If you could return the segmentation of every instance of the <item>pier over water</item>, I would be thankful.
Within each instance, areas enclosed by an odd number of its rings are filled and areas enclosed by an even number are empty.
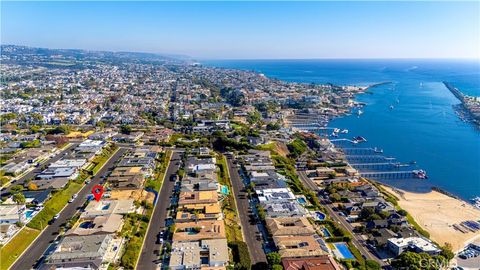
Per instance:
[[[367,147],[363,146],[363,143],[355,143],[351,140],[342,138],[338,139],[332,139],[331,142],[337,147],[343,151],[349,164],[359,172],[360,176],[386,184],[395,186],[404,190],[416,192],[428,192],[431,190],[432,186],[427,179],[420,179],[416,173],[419,170],[414,162],[406,163],[402,163],[393,157],[388,157],[383,154],[383,150],[373,147]]]

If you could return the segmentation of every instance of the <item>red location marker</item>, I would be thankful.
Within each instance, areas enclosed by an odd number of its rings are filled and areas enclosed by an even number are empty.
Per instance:
[[[97,202],[101,199],[102,195],[103,195],[104,189],[102,185],[95,185],[92,189],[91,191]]]

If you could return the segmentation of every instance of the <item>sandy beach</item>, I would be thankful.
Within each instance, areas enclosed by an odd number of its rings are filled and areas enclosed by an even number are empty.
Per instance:
[[[465,202],[445,195],[436,191],[432,191],[429,193],[418,193],[406,192],[402,190],[394,190],[391,188],[382,186],[389,192],[395,195],[399,200],[398,202],[401,207],[410,213],[417,223],[430,233],[431,239],[443,246],[446,242],[451,244],[454,251],[459,251],[468,243],[480,237],[480,232],[472,232],[464,233],[457,230],[452,227],[453,224],[457,224],[467,220],[480,220],[480,210]]]

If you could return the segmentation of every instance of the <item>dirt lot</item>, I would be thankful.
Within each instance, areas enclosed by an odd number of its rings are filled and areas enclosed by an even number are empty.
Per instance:
[[[146,199],[148,203],[153,203],[154,198],[154,194],[149,192],[147,192],[144,190],[115,190],[110,192],[112,200],[113,199],[132,199],[141,201],[142,200]]]

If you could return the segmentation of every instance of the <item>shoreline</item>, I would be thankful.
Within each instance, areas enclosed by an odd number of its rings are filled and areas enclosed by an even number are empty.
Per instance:
[[[353,103],[356,104],[348,109],[352,112],[352,109],[358,106],[363,107],[368,105],[368,104],[357,101],[357,96],[364,94],[373,93],[367,90],[384,85],[393,84],[393,81],[382,81],[384,82],[373,83],[366,86],[361,91],[355,92],[351,92],[354,98]],[[436,183],[431,183],[431,190],[438,192],[450,197],[464,202],[474,207],[475,207],[471,200],[473,197],[468,198],[466,197],[461,197],[461,195],[458,195],[442,188],[434,185]],[[340,118],[347,117],[351,115],[350,113],[342,113],[344,114],[339,114],[332,118],[328,119],[328,124],[326,125],[330,127],[331,121],[335,119]],[[449,90],[453,94],[452,90],[448,87],[453,86],[445,81],[442,82]],[[461,105],[464,106],[463,101],[454,94],[461,102]],[[389,186],[389,185],[379,182],[379,184]],[[358,86],[352,85],[348,85],[344,87],[349,86],[356,87]],[[393,186],[391,187],[398,189],[397,187]],[[480,122],[478,122],[479,126],[480,128]],[[330,139],[330,137],[327,138]]]
[[[430,239],[441,245],[445,245],[445,243],[450,243],[454,252],[460,251],[469,243],[480,238],[480,231],[463,233],[452,226],[468,220],[480,221],[480,210],[476,208],[472,205],[458,198],[454,198],[438,191],[434,190],[428,193],[419,193],[409,192],[376,182],[385,190],[390,194],[398,198],[398,204],[402,209],[406,210],[419,225],[430,234]]]

